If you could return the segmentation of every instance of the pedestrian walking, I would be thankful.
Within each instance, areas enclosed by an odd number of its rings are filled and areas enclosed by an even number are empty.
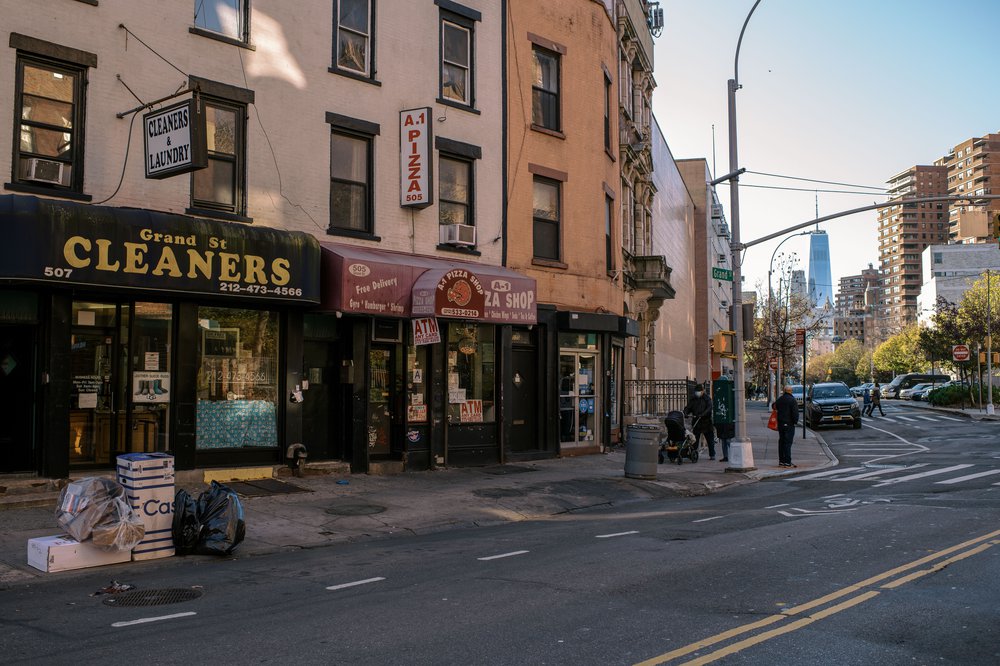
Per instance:
[[[869,417],[873,417],[874,408],[877,407],[882,417],[886,416],[881,406],[881,391],[879,383],[875,383],[874,387],[871,394],[871,402],[867,408],[867,414]]]
[[[863,391],[863,400],[862,415],[868,411],[871,404],[871,392],[870,388],[866,386]]]
[[[730,444],[735,434],[735,423],[721,423],[716,425],[716,435],[720,441],[721,445],[721,450],[722,456],[720,462],[729,462],[729,456]]]
[[[792,385],[786,385],[783,390],[783,394],[776,400],[773,406],[776,412],[778,425],[779,447],[779,466],[791,468],[797,467],[791,462],[791,450],[795,427],[798,421],[798,404],[792,393]]]
[[[693,421],[692,430],[698,443],[703,435],[707,443],[710,460],[715,460],[715,443],[712,420],[713,408],[712,399],[705,392],[702,386],[698,386],[695,390],[684,409],[684,414],[691,416]]]

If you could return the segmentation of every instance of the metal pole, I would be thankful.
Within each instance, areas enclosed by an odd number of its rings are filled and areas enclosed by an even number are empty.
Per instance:
[[[987,368],[987,379],[988,383],[987,392],[987,399],[986,414],[991,415],[995,413],[993,402],[992,382],[993,378],[992,363],[992,326],[990,290],[991,272],[988,268],[986,272],[987,284]]]
[[[736,116],[736,92],[739,88],[738,79],[738,63],[740,47],[748,22],[761,0],[756,0],[746,18],[740,33],[734,60],[734,77],[727,82],[728,106],[730,173],[738,174],[731,179],[731,205],[732,227],[731,248],[733,272],[732,301],[734,313],[733,324],[735,331],[734,353],[736,357],[735,378],[735,406],[736,414],[733,445],[730,450],[730,464],[726,471],[742,472],[755,470],[751,441],[746,431],[745,375],[744,342],[742,328],[742,296],[740,226],[739,212],[737,131]]]

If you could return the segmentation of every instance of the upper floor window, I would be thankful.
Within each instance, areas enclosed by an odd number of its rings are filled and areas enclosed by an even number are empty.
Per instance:
[[[353,232],[364,234],[372,234],[372,171],[371,167],[372,157],[373,137],[334,129],[332,133],[331,142],[330,230]]]
[[[604,146],[607,151],[611,152],[611,117],[612,103],[611,99],[612,91],[612,82],[607,73],[604,78],[604,115],[603,119],[604,141]]]
[[[249,0],[194,0],[194,19],[195,27],[242,42],[249,42]]]
[[[613,218],[614,203],[612,197],[605,195],[605,243],[606,269],[609,273],[614,270],[614,261],[612,247],[612,240]]]
[[[546,178],[535,176],[533,184],[533,257],[557,261],[560,260],[561,184],[557,181]]]
[[[85,68],[68,66],[20,55],[17,61],[16,95],[17,103],[16,113],[19,140],[16,147],[13,179],[18,182],[81,192],[83,182],[83,121]]]
[[[439,161],[439,220],[441,224],[448,225],[453,224],[474,225],[473,206],[473,171],[471,161],[441,155]]]
[[[336,0],[335,15],[335,67],[368,77],[373,76],[371,44],[373,36],[373,28],[374,0]]]
[[[472,30],[451,21],[442,19],[441,24],[441,97],[450,100],[466,105],[471,105],[471,70]]]
[[[559,55],[536,45],[533,49],[532,113],[532,124],[554,131],[560,131],[559,70]]]
[[[245,130],[246,106],[236,103],[203,97],[206,126],[207,168],[192,172],[191,208],[242,215],[246,212],[245,191],[246,187],[245,174]]]

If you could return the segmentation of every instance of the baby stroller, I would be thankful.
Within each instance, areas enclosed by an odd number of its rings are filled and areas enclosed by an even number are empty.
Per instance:
[[[698,451],[697,440],[691,431],[687,429],[683,413],[679,411],[670,411],[664,419],[666,430],[666,436],[661,442],[658,458],[659,463],[663,463],[666,459],[679,465],[683,463],[683,458],[687,458],[692,462],[698,462]]]

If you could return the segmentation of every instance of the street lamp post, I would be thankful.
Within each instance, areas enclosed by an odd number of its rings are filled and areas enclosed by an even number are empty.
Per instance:
[[[769,264],[768,279],[768,302],[767,306],[768,324],[768,330],[769,336],[772,332],[771,326],[772,312],[772,284],[773,262],[776,256],[778,249],[787,241],[797,236],[807,235],[811,235],[815,232],[811,230],[788,236],[779,243],[774,250]],[[775,378],[775,393],[772,397],[770,381],[768,389],[768,401],[770,405],[777,397],[777,393],[780,393],[780,386],[776,386],[780,381],[782,367],[781,363],[782,355],[778,356],[778,367]],[[789,288],[789,297],[792,291]]]
[[[738,79],[738,61],[740,48],[745,31],[751,17],[761,0],[756,0],[745,20],[738,40],[734,62],[734,77],[727,82],[729,127],[729,155],[730,173],[735,174],[732,178],[730,187],[731,201],[732,232],[731,243],[733,274],[732,300],[735,335],[734,353],[736,357],[735,380],[735,407],[736,411],[734,441],[730,451],[730,465],[726,471],[742,472],[755,470],[751,441],[746,432],[745,377],[744,345],[742,327],[742,312],[741,255],[739,213],[737,132],[736,119],[736,92],[739,88]]]

